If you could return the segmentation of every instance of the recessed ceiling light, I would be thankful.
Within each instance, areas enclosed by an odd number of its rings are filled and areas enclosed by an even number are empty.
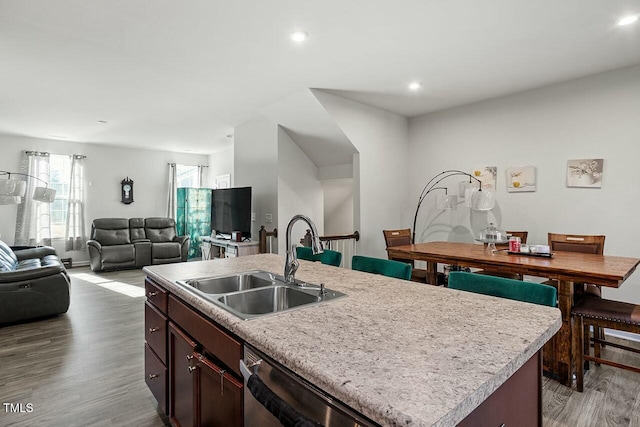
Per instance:
[[[299,43],[300,43],[304,41],[308,38],[308,33],[304,31],[296,31],[290,34],[291,41],[292,40]]]
[[[635,23],[638,19],[638,15],[630,15],[622,18],[617,22],[617,25],[622,26],[631,25],[629,24]]]
[[[422,86],[423,85],[419,82],[413,82],[409,84],[409,89],[414,90],[414,91],[420,89]]]
[[[107,121],[103,120],[99,120],[98,123],[103,124],[107,124]]]

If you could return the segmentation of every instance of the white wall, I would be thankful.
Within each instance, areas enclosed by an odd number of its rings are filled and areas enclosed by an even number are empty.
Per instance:
[[[328,179],[322,181],[322,187],[324,199],[324,234],[329,235],[348,234],[353,233],[354,229],[353,222],[353,206],[354,202],[353,193],[353,178],[341,178],[339,179]]]
[[[358,151],[354,156],[353,170],[354,188],[354,227],[360,232],[359,253],[377,257],[386,258],[386,253],[382,230],[386,228],[407,227],[406,213],[409,206],[408,175],[407,160],[409,156],[408,149],[408,121],[404,117],[314,89],[314,93]]]
[[[252,239],[258,239],[258,231],[261,225],[265,225],[268,230],[272,230],[278,222],[278,130],[275,124],[263,116],[258,116],[234,128],[234,168],[235,178],[231,178],[235,187],[252,186],[252,210],[256,215],[256,222],[252,222]],[[271,213],[274,221],[270,224],[265,223],[265,213]]]
[[[472,217],[476,230],[491,220],[503,229],[529,230],[529,243],[545,243],[548,232],[606,235],[605,254],[640,258],[640,232],[637,215],[640,204],[640,192],[635,190],[640,152],[640,66],[636,66],[411,119],[409,125],[409,191],[416,195],[431,177],[444,169],[453,168],[469,171],[475,166],[498,166],[497,207],[486,217]],[[417,232],[426,240],[459,239],[471,228],[468,209],[442,214],[432,223],[435,213],[424,206]],[[567,159],[605,158],[603,188],[566,188]],[[537,166],[538,188],[534,193],[506,193],[505,168],[519,165]],[[636,272],[619,290],[605,289],[605,297],[640,303],[640,277]],[[451,187],[459,180],[452,178]]]
[[[208,157],[208,187],[214,188],[215,183],[215,179],[217,176],[229,174],[231,177],[231,186],[234,187],[234,147],[232,142],[229,147],[211,154]]]
[[[278,127],[278,227],[279,232],[278,245],[279,253],[286,253],[286,229],[289,222],[294,215],[301,214],[308,216],[314,223],[320,235],[324,235],[324,229],[323,198],[322,185],[318,178],[318,168],[306,155],[284,129]],[[305,235],[308,225],[299,220],[293,227],[292,236],[292,243],[297,243]]]
[[[86,205],[87,236],[90,232],[91,222],[94,218],[109,217],[133,217],[166,216],[168,177],[167,163],[172,162],[187,164],[207,164],[207,156],[118,147],[106,145],[78,143],[4,135],[0,135],[0,145],[2,153],[0,160],[0,170],[18,171],[22,152],[26,150],[45,151],[54,154],[83,154],[87,156],[85,161],[87,186]],[[13,245],[17,207],[13,206],[0,206],[0,234],[5,242]],[[127,176],[134,181],[134,203],[127,205],[120,203],[121,193],[120,181]],[[89,259],[86,252],[78,252],[64,253],[62,242],[53,242],[60,256],[71,256],[75,261]]]

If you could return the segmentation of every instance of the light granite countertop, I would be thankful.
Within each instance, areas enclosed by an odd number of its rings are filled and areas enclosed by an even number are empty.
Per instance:
[[[154,266],[143,269],[148,275],[256,348],[352,408],[384,426],[453,426],[465,418],[541,348],[561,326],[561,315],[558,309],[432,286],[303,261],[295,277],[313,283],[324,282],[327,288],[343,292],[349,296],[316,305],[251,320],[244,321],[175,284],[175,280],[205,277],[259,269],[282,275],[285,257],[269,254]]]

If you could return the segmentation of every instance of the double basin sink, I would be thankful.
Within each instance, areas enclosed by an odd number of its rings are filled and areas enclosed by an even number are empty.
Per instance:
[[[278,276],[265,271],[251,271],[236,274],[196,279],[180,280],[176,282],[216,305],[245,320],[316,304],[343,296],[343,293],[327,289],[322,286],[314,285],[299,281],[292,283],[285,282],[282,276]]]

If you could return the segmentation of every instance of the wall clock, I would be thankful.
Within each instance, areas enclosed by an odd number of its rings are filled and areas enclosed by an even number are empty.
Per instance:
[[[125,204],[129,204],[133,202],[133,180],[131,180],[127,177],[121,181],[121,202]]]

